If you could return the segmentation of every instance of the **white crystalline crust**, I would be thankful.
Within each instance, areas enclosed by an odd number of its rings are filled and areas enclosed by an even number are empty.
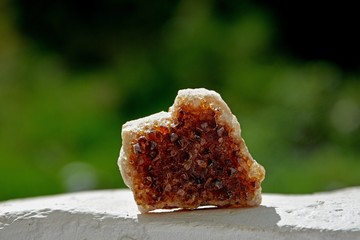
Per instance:
[[[254,160],[248,150],[244,141],[241,136],[241,130],[240,125],[236,117],[232,113],[228,106],[217,92],[201,88],[196,89],[189,89],[179,90],[173,105],[169,108],[169,112],[160,112],[146,117],[131,121],[126,122],[123,126],[122,131],[122,145],[118,162],[121,174],[126,185],[132,190],[132,174],[129,159],[132,149],[130,145],[139,133],[151,128],[156,125],[168,127],[172,123],[172,118],[180,107],[184,105],[189,105],[195,108],[200,106],[204,101],[210,104],[211,108],[217,112],[216,117],[216,121],[221,124],[231,127],[233,131],[231,131],[232,138],[237,139],[241,146],[241,155],[247,157],[252,160],[252,164],[249,168],[248,177],[263,180],[265,173],[265,169]],[[250,206],[255,206],[261,204],[261,186],[255,193],[254,197],[246,202]],[[139,210],[142,212],[146,212],[155,209],[150,207],[146,208],[139,206]]]

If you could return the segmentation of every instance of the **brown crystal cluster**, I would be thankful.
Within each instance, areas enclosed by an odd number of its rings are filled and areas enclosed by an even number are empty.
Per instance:
[[[134,197],[141,210],[146,211],[161,208],[182,208],[193,209],[203,205],[230,206],[246,206],[259,204],[259,193],[261,189],[260,184],[264,177],[264,172],[257,174],[250,173],[252,165],[257,164],[248,153],[242,138],[234,138],[234,129],[231,125],[222,123],[219,119],[220,110],[204,100],[196,107],[185,103],[174,110],[170,124],[155,124],[137,131],[129,145],[127,164],[127,171],[131,182],[130,186],[134,193]]]

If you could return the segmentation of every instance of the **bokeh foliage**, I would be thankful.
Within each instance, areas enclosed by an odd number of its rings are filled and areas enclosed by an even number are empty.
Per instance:
[[[35,1],[0,2],[0,200],[19,197],[92,189],[124,187],[116,163],[121,143],[121,125],[129,120],[167,109],[172,103],[178,89],[184,88],[204,87],[218,91],[238,118],[242,127],[242,134],[254,158],[266,168],[267,175],[262,187],[265,192],[301,193],[325,190],[360,184],[360,88],[359,73],[346,73],[335,65],[325,61],[302,61],[280,53],[273,47],[277,45],[277,28],[270,12],[252,3],[245,1],[240,4],[224,5],[223,1],[192,1],[186,0],[155,4],[150,9],[144,8],[146,1],[106,1],[87,10],[81,6],[72,5],[70,1],[51,1],[51,6]]]

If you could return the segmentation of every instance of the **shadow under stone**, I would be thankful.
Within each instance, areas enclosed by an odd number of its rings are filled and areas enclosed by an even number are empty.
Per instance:
[[[163,212],[155,212],[144,214],[138,214],[138,221],[142,224],[161,224],[165,225],[170,224],[181,224],[185,225],[189,224],[193,225],[216,226],[221,226],[241,228],[252,229],[270,230],[277,229],[278,227],[277,223],[281,220],[280,215],[276,213],[275,207],[257,206],[259,207],[239,208],[202,208],[190,211],[184,210],[176,210],[171,212],[167,211]]]

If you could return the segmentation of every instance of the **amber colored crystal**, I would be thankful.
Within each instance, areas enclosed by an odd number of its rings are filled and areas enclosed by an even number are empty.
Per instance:
[[[164,208],[180,207],[185,208],[195,208],[202,205],[211,204],[215,202],[224,202],[228,205],[246,205],[241,202],[254,195],[255,190],[259,188],[259,180],[248,178],[249,166],[253,163],[250,159],[240,154],[240,143],[231,137],[229,126],[218,124],[216,120],[216,110],[211,109],[209,105],[202,105],[197,108],[183,106],[177,111],[175,120],[169,127],[157,126],[139,133],[135,141],[131,143],[133,151],[130,158],[130,163],[134,170],[133,184],[135,199],[138,205],[155,205],[159,202],[182,203],[175,206],[165,205]]]

